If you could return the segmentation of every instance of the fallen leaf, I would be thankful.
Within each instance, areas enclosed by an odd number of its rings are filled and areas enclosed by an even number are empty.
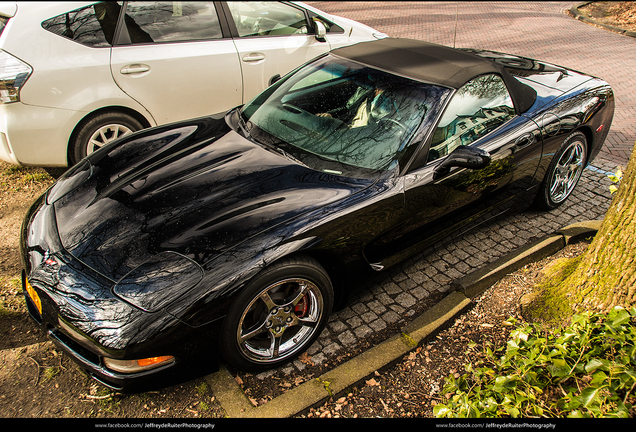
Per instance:
[[[243,385],[243,380],[238,376],[235,377],[236,382],[240,385]]]
[[[367,385],[373,386],[377,386],[381,385],[373,378],[370,378],[372,379],[365,381]]]
[[[309,356],[307,352],[305,352],[299,356],[299,360],[303,363],[313,366],[314,364],[311,360],[311,356]]]

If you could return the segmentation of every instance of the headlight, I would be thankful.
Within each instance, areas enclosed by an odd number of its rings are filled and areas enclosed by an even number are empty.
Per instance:
[[[21,60],[0,49],[0,101],[3,103],[10,103],[20,101],[19,93],[21,88],[32,73],[32,68]]]
[[[105,366],[117,372],[126,373],[133,373],[153,369],[157,367],[172,363],[176,360],[173,356],[160,356],[135,360],[120,360],[108,358],[103,358]]]
[[[198,264],[186,257],[175,252],[163,252],[133,270],[121,279],[113,288],[113,293],[126,302],[146,312],[156,312],[167,306],[199,283],[203,276],[203,270]]]

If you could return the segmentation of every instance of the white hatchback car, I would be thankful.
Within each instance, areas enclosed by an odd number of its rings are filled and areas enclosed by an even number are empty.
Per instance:
[[[55,167],[70,166],[99,147],[122,135],[147,127],[205,115],[220,113],[247,102],[279,77],[307,61],[334,48],[388,36],[367,26],[348,19],[329,15],[302,3],[288,2],[190,2],[121,1],[96,3],[58,2],[0,2],[0,159],[14,164]]]

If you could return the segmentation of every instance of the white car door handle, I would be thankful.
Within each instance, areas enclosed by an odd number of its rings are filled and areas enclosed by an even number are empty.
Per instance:
[[[255,62],[260,61],[265,59],[265,55],[262,53],[254,53],[256,52],[245,55],[243,58],[243,61],[248,62]]]
[[[122,67],[120,71],[123,74],[132,74],[148,72],[151,68],[147,65],[141,64],[133,64]]]

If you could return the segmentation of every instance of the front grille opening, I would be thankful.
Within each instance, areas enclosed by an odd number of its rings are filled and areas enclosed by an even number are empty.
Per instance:
[[[99,368],[101,364],[100,359],[98,355],[88,350],[76,342],[72,339],[56,328],[50,327],[48,330],[49,335],[50,335],[56,339],[79,357],[80,357],[85,361],[94,365]]]

